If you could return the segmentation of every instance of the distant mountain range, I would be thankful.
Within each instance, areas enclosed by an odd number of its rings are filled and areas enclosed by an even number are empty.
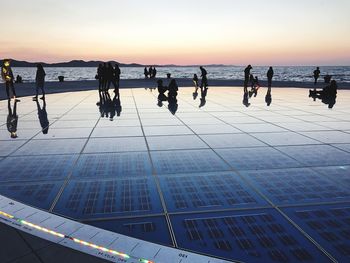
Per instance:
[[[40,63],[45,67],[98,67],[99,63],[110,62],[114,65],[114,64],[117,64],[122,67],[142,67],[149,66],[151,65],[145,65],[134,63],[128,64],[120,63],[116,61],[90,61],[78,60],[74,60],[67,62],[54,63],[34,62],[21,61],[17,60],[11,59],[11,66],[14,67],[36,67],[37,64]],[[171,64],[169,65],[153,65],[151,66],[161,67],[175,67],[179,65],[176,65]],[[205,66],[224,66],[226,65],[216,64],[213,64],[209,65],[202,65]],[[198,65],[188,65],[187,67],[200,66]],[[0,65],[2,65],[4,60],[0,60]]]

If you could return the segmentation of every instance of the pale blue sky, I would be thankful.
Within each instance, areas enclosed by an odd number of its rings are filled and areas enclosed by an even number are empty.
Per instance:
[[[283,64],[304,65],[308,64],[341,65],[350,64],[350,37],[348,33],[350,24],[350,0],[295,0],[291,1],[277,0],[182,0],[172,1],[149,0],[145,1],[127,0],[55,0],[21,0],[11,1],[0,0],[1,17],[8,27],[0,40],[0,56],[31,60],[58,61],[70,59],[116,59],[124,62],[189,64],[194,63],[211,63],[244,64],[248,62],[256,64]]]

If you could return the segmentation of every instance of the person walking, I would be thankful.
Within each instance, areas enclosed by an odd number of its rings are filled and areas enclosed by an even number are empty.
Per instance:
[[[10,64],[10,60],[8,59],[4,59],[3,64],[1,70],[1,74],[2,78],[5,83],[6,91],[8,99],[11,99],[10,92],[10,88],[11,88],[13,99],[18,102],[21,101],[16,98],[16,92],[14,86],[14,77]]]
[[[37,64],[36,81],[36,96],[32,99],[37,100],[39,92],[39,89],[41,89],[42,95],[43,96],[39,99],[44,99],[45,95],[44,85],[45,83],[45,78],[46,74],[44,69],[42,65],[43,64],[39,64],[41,63]]]

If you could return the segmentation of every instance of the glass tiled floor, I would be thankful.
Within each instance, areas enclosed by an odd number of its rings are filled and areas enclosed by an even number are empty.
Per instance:
[[[258,98],[252,98],[248,108],[242,104],[242,90],[237,88],[209,88],[205,106],[199,107],[201,98],[193,99],[193,88],[179,89],[177,114],[171,114],[166,101],[161,108],[157,104],[157,90],[121,89],[121,115],[116,114],[112,119],[103,114],[97,91],[74,92],[48,95],[45,102],[34,103],[30,97],[21,98],[17,106],[17,138],[11,138],[7,127],[8,101],[0,101],[0,193],[29,205],[113,231],[158,243],[232,260],[247,262],[350,262],[350,91],[339,90],[336,106],[330,110],[322,102],[309,99],[307,89],[272,89],[272,105],[266,107],[264,89],[259,90]],[[13,111],[14,101],[9,105]]]

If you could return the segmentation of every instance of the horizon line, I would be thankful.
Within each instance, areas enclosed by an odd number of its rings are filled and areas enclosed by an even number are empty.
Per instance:
[[[297,65],[293,64],[285,64],[281,65],[281,64],[276,65],[270,64],[258,64],[250,63],[242,65],[238,64],[213,63],[205,64],[171,64],[173,63],[167,64],[151,64],[153,63],[148,64],[148,63],[144,64],[136,62],[127,63],[118,61],[116,60],[105,60],[91,59],[87,60],[81,59],[71,59],[66,61],[46,62],[44,60],[32,61],[10,58],[1,58],[0,60],[8,59],[17,61],[21,62],[32,63],[39,63],[52,64],[67,63],[75,61],[90,62],[116,62],[120,64],[130,65],[135,64],[142,66],[168,66],[181,67],[202,66],[200,65],[207,66],[224,66],[231,67],[229,66],[236,67],[244,67],[250,64],[253,66],[266,66],[287,67],[316,66],[325,67],[329,66],[330,67],[349,67],[350,65],[350,64],[346,65],[340,65],[342,64],[337,65],[321,64],[301,64]]]

